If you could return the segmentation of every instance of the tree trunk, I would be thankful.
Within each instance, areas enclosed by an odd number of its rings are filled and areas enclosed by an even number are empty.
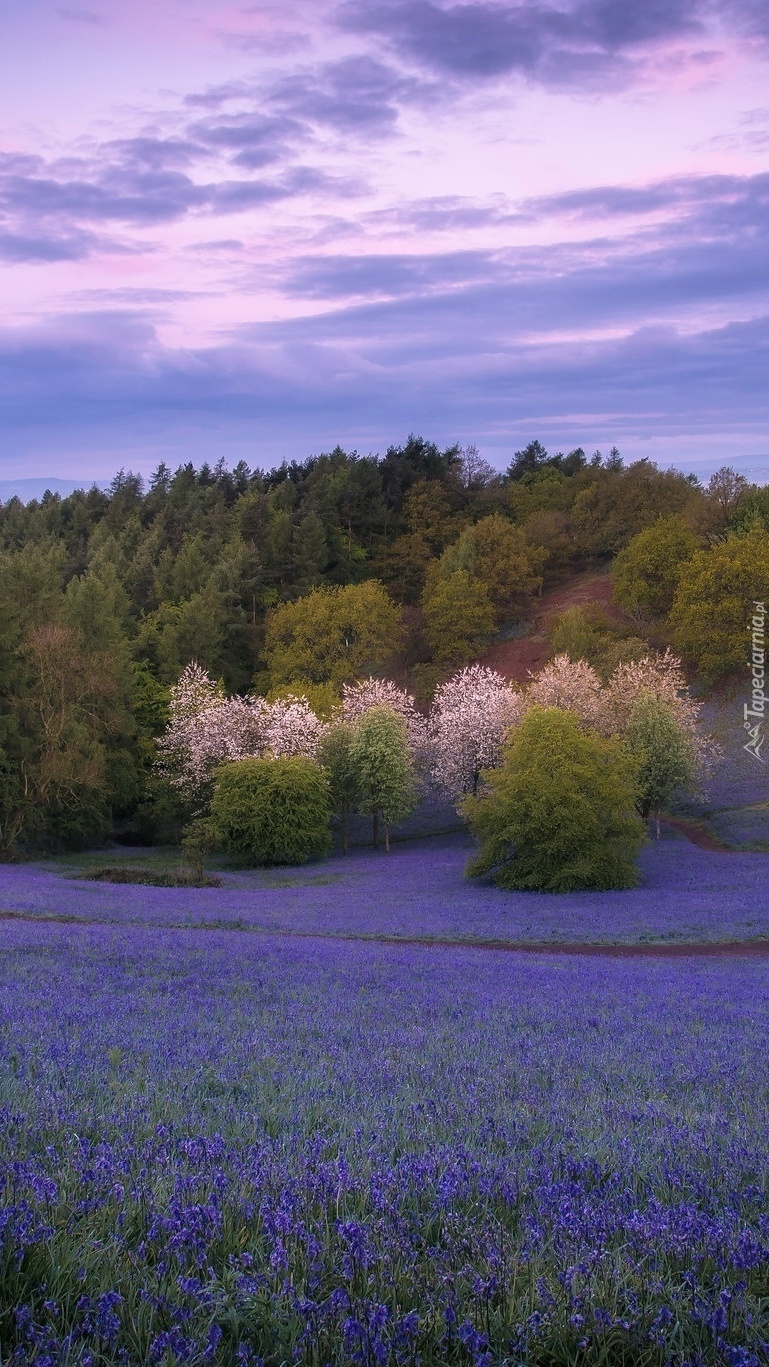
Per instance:
[[[378,848],[379,828],[379,812],[377,808],[374,808],[373,815],[373,845],[375,849]]]
[[[389,855],[390,849],[389,826],[386,822],[384,826],[385,842],[385,850]]]

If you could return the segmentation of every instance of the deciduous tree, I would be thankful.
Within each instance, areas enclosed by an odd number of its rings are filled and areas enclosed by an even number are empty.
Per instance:
[[[635,860],[646,833],[635,809],[637,786],[632,761],[617,738],[604,738],[584,730],[575,716],[558,708],[532,708],[512,733],[501,767],[485,774],[487,789],[481,796],[467,798],[463,809],[481,848],[467,870],[472,875],[492,874],[496,883],[503,888],[557,892],[630,887],[638,881]]]
[[[625,742],[635,763],[638,786],[636,806],[645,821],[651,814],[655,820],[657,839],[660,834],[660,814],[676,791],[691,789],[695,784],[697,771],[696,752],[691,737],[676,719],[670,706],[657,696],[643,689],[633,703],[624,733]]]
[[[466,795],[476,793],[482,771],[494,768],[499,763],[505,738],[511,726],[520,718],[523,708],[522,698],[499,673],[476,663],[460,671],[437,689],[428,721],[432,776],[439,789],[455,803],[460,803]]]
[[[722,542],[695,554],[683,569],[669,618],[675,646],[707,682],[741,674],[748,675],[750,637],[749,626],[754,610],[754,601],[769,601],[769,532],[755,525],[744,536],[730,535]]]
[[[406,725],[402,717],[387,707],[372,707],[362,715],[354,728],[350,749],[350,758],[358,777],[359,811],[373,816],[373,844],[377,846],[380,821],[384,829],[386,851],[390,850],[389,827],[408,816],[416,804],[417,788],[415,772],[410,752]]]
[[[611,570],[615,600],[627,612],[638,619],[664,617],[670,610],[683,567],[692,557],[699,547],[699,539],[680,513],[659,519],[650,527],[639,533],[617,555]]]
[[[268,620],[264,653],[273,686],[288,682],[331,683],[338,685],[384,668],[396,651],[401,635],[399,610],[380,583],[371,580],[355,585],[319,588],[293,603],[286,603],[275,609]]]

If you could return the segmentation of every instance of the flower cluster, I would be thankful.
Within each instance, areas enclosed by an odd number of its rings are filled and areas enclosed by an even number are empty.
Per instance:
[[[171,694],[169,723],[165,733],[158,741],[160,771],[191,800],[201,803],[217,767],[222,763],[269,754],[279,757],[298,755],[315,756],[326,728],[303,697],[285,697],[270,703],[258,696],[228,697],[195,662],[187,666]]]
[[[467,794],[476,792],[482,770],[498,765],[507,731],[520,719],[523,710],[521,696],[494,670],[475,664],[463,669],[437,689],[428,722],[432,777],[439,789],[457,803]]]
[[[765,1276],[769,1253],[769,1210],[762,1176],[767,1139],[769,985],[762,964],[744,960],[638,961],[501,954],[448,946],[427,956],[423,947],[158,927],[6,923],[0,923],[0,1018],[9,1063],[0,1075],[0,1162],[6,1179],[0,1219],[2,1360],[14,1367],[47,1364],[191,1363],[355,1367],[566,1362],[758,1367],[767,1360]]]

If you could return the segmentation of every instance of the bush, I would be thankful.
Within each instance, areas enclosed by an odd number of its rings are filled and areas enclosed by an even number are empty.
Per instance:
[[[548,630],[548,637],[554,656],[566,655],[573,661],[583,660],[594,668],[602,680],[606,680],[616,667],[627,660],[638,659],[649,653],[648,643],[640,637],[629,635],[625,629],[612,620],[601,604],[590,602],[567,610],[555,616]]]
[[[500,768],[483,774],[489,790],[482,796],[467,798],[462,809],[480,843],[480,851],[467,869],[472,876],[493,873],[495,882],[502,888],[556,892],[626,888],[638,882],[635,858],[646,834],[635,808],[637,792],[633,763],[619,740],[585,732],[577,716],[560,709],[533,707],[513,733]]]
[[[331,803],[328,780],[319,765],[302,755],[288,758],[244,759],[223,767],[219,772],[211,809],[211,828],[217,841],[236,862],[246,865],[299,864],[329,853],[331,842],[329,824]]]

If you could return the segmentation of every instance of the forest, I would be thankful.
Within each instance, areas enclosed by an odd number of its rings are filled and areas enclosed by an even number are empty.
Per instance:
[[[747,669],[749,605],[769,598],[769,487],[757,487],[725,466],[708,483],[642,459],[626,467],[618,451],[550,453],[536,440],[514,454],[504,474],[491,469],[474,447],[441,449],[414,435],[381,457],[336,450],[264,472],[246,465],[160,466],[148,481],[121,470],[108,488],[0,504],[0,855],[6,859],[42,850],[77,848],[114,838],[143,844],[175,838],[189,813],[157,765],[157,740],[168,726],[170,692],[192,660],[228,695],[254,695],[270,700],[302,693],[320,716],[327,716],[345,687],[369,676],[398,680],[426,707],[436,690],[494,640],[523,633],[539,594],[590,567],[610,569],[620,622],[594,607],[574,609],[554,624],[552,649],[592,664],[602,678],[648,651],[672,646],[699,688],[727,687]]]

